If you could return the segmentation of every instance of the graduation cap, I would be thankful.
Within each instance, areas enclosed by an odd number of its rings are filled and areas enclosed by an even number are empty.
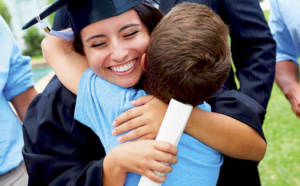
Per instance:
[[[22,27],[23,30],[28,28],[35,24],[59,9],[66,5],[67,7],[68,13],[71,20],[71,26],[74,33],[78,33],[82,29],[88,25],[95,22],[108,18],[119,15],[146,1],[144,0],[58,0],[50,5],[35,18],[34,18]],[[49,34],[50,30],[46,25],[47,28],[42,28]],[[157,1],[150,0],[154,3],[157,3]]]

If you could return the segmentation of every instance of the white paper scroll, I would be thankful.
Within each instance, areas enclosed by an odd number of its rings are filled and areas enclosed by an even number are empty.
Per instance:
[[[173,99],[171,99],[167,110],[158,133],[156,140],[169,142],[177,146],[181,137],[188,120],[193,108],[191,105],[181,103]],[[161,184],[162,183],[157,183],[152,181],[143,175],[141,178],[138,186],[160,186]],[[162,173],[158,173],[156,174],[163,175]]]

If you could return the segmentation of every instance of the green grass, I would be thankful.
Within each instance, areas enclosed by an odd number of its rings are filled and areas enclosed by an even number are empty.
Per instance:
[[[272,92],[270,101],[267,109],[267,113],[263,128],[268,142],[267,151],[265,157],[262,161],[259,166],[261,181],[263,186],[300,186],[300,119],[296,117],[292,111],[289,103],[284,96],[276,84],[275,83]],[[264,11],[265,16],[267,21],[269,17],[269,11]]]
[[[266,119],[264,123],[264,130],[266,138],[268,143],[267,150],[265,157],[261,163],[260,162],[259,168],[262,184],[264,186],[300,186],[300,120],[294,115],[292,111],[289,103],[284,96],[280,90],[277,85],[274,85],[267,111]]]

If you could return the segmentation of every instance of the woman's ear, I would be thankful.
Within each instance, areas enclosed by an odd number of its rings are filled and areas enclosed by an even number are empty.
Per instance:
[[[144,72],[145,70],[145,64],[146,58],[146,54],[144,53],[141,58],[141,66],[143,70]]]

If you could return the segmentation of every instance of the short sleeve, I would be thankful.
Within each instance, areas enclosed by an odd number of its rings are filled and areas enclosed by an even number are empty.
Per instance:
[[[277,44],[276,53],[276,62],[282,62],[280,61],[290,60],[298,64],[299,64],[297,58],[297,52],[295,47],[293,41],[292,37],[285,22],[284,18],[283,18],[280,10],[279,5],[277,0],[271,0],[270,3],[270,13],[269,24],[271,31],[273,37]],[[289,12],[285,12],[283,13],[287,13]]]
[[[9,64],[7,81],[4,87],[4,94],[7,100],[11,100],[14,97],[25,91],[29,88],[33,86],[34,84],[32,77],[31,67],[30,62],[30,57],[22,56],[20,49],[17,44],[8,26],[4,21],[2,17],[0,17],[0,34],[1,40],[0,38],[1,44],[0,42],[1,59],[8,62]]]
[[[205,111],[211,112],[211,107],[207,102],[203,102],[202,104],[196,106],[199,108]]]

